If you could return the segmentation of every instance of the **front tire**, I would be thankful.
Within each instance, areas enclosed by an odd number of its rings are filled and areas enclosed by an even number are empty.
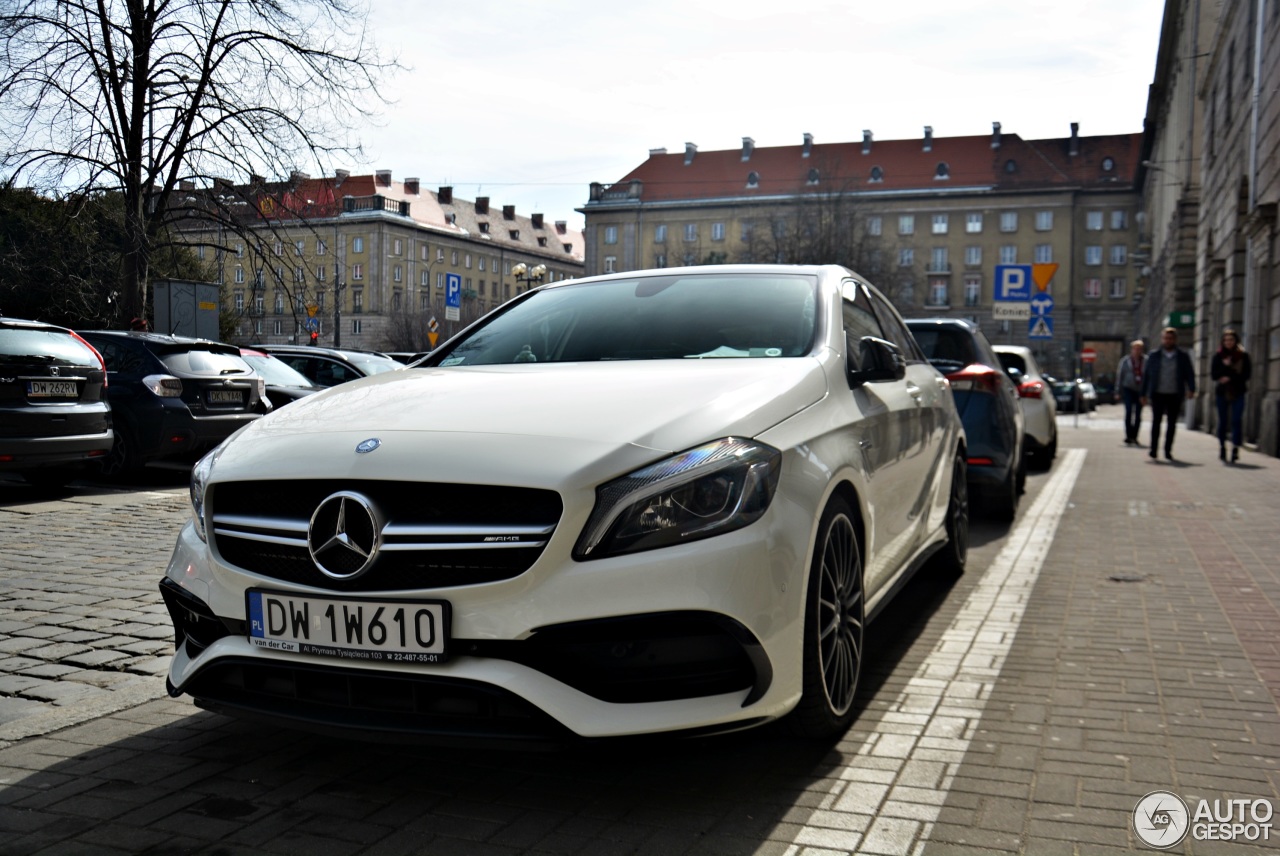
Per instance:
[[[847,501],[835,496],[820,519],[817,545],[811,566],[804,627],[803,690],[801,700],[789,718],[795,733],[807,738],[824,739],[843,733],[854,717],[854,705],[863,654],[865,618],[865,599],[863,567],[855,515]]]

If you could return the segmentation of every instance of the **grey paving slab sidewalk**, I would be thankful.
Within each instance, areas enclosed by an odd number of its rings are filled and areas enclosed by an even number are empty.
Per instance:
[[[1129,825],[1135,801],[1150,790],[1169,789],[1188,798],[1265,798],[1280,805],[1280,612],[1280,461],[1250,453],[1234,468],[1218,463],[1214,439],[1181,430],[1171,465],[1122,444],[1121,424],[1103,409],[1097,417],[1061,421],[1063,456],[1053,472],[1033,475],[1020,521],[1053,520],[1057,530],[1041,552],[1034,531],[977,523],[969,573],[957,582],[917,580],[870,631],[859,718],[841,742],[818,746],[794,741],[772,728],[718,741],[595,748],[548,754],[378,747],[314,737],[201,712],[186,699],[161,698],[162,680],[148,671],[167,655],[169,640],[144,635],[165,622],[154,587],[186,508],[182,491],[134,497],[85,498],[43,507],[0,505],[0,551],[21,541],[17,566],[0,568],[0,664],[1,711],[12,704],[5,727],[27,730],[0,748],[0,854],[156,853],[513,854],[525,853],[730,854],[1096,854],[1144,851]],[[983,624],[973,622],[966,606],[990,581],[1018,533],[1028,536]],[[951,639],[973,635],[965,660],[988,678],[933,680],[933,659],[954,661]],[[63,557],[67,541],[44,537],[91,517],[104,537]],[[1274,853],[1280,845],[1185,841],[1173,853]],[[1051,508],[1055,482],[1068,460],[1078,461],[1079,474]],[[982,654],[1005,632],[1013,636],[1002,659],[983,665]],[[1020,562],[1035,560],[1039,573],[1020,582]]]

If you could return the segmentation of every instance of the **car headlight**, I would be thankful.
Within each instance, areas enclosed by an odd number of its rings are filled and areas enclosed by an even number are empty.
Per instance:
[[[227,443],[224,442],[202,457],[192,468],[190,484],[190,495],[193,523],[197,534],[201,540],[207,542],[207,537],[204,513],[208,482],[214,465]]]
[[[574,558],[583,560],[648,550],[727,533],[747,526],[764,515],[776,491],[782,455],[777,449],[751,440],[729,437],[708,443],[633,472],[598,488],[596,504],[574,551]]]

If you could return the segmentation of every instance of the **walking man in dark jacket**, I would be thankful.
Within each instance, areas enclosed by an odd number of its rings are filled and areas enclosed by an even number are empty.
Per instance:
[[[1148,355],[1143,376],[1143,390],[1142,405],[1150,402],[1152,409],[1152,427],[1149,457],[1156,459],[1159,446],[1161,420],[1166,418],[1168,424],[1165,437],[1164,452],[1166,459],[1173,460],[1172,449],[1178,415],[1181,411],[1183,399],[1192,399],[1195,393],[1194,369],[1187,353],[1177,347],[1177,331],[1171,327],[1167,327],[1162,331],[1161,348]]]

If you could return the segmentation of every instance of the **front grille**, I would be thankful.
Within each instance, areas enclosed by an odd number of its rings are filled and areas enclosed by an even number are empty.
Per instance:
[[[209,502],[215,548],[225,562],[271,579],[340,592],[404,591],[477,584],[513,578],[527,570],[540,556],[563,513],[558,493],[538,489],[433,483],[367,481],[303,480],[217,483],[209,489]],[[375,562],[361,575],[335,580],[319,570],[308,547],[308,527],[314,513],[326,499],[340,492],[362,495],[379,516],[381,545]],[[325,553],[325,565],[339,574],[360,564],[332,550]],[[324,522],[332,527],[333,515],[324,515]],[[353,522],[352,535],[363,530]]]

